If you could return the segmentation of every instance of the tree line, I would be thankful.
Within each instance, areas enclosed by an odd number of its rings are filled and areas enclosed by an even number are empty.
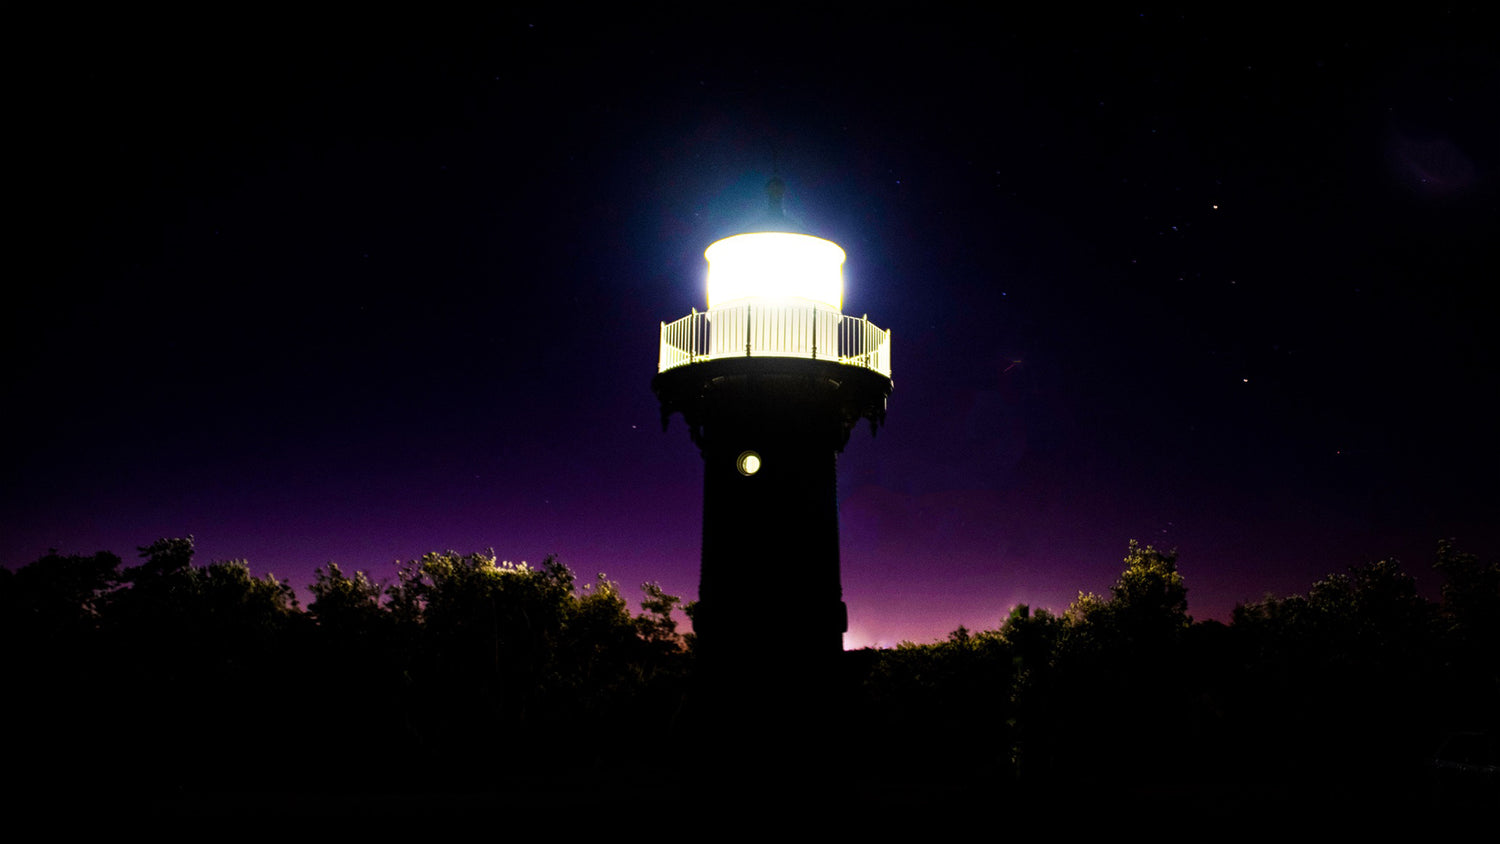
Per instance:
[[[1061,615],[1017,605],[998,628],[976,632],[960,627],[941,643],[903,645],[867,655],[868,731],[897,737],[904,767],[919,769],[937,766],[975,779],[1004,778],[1057,795],[1085,793],[1122,803],[1145,794],[1167,792],[1204,798],[1228,813],[1273,805],[1316,809],[1315,803],[1358,809],[1455,801],[1492,806],[1500,796],[1493,748],[1500,715],[1500,562],[1487,562],[1440,542],[1434,567],[1445,579],[1441,603],[1426,600],[1398,561],[1387,558],[1320,579],[1304,594],[1238,605],[1229,624],[1192,621],[1175,553],[1130,543],[1121,574],[1107,596],[1081,594]],[[1491,772],[1450,785],[1434,781],[1433,754],[1456,734],[1479,736]]]
[[[648,583],[637,612],[603,574],[585,584],[555,558],[534,566],[498,561],[493,553],[433,553],[401,565],[396,583],[383,586],[331,563],[317,571],[304,609],[287,583],[253,576],[243,560],[194,565],[192,538],[157,540],[130,566],[112,553],[46,556],[15,571],[0,569],[0,620],[5,636],[6,709],[15,731],[11,788],[186,794],[222,789],[367,790],[375,780],[401,791],[459,791],[522,777],[563,777],[646,766],[665,776],[692,756],[696,734],[693,637],[676,629],[679,599]],[[950,777],[956,794],[977,786],[1025,793],[1119,793],[1142,789],[1207,789],[1220,801],[1380,801],[1419,791],[1432,749],[1455,732],[1494,736],[1500,704],[1500,566],[1440,542],[1435,567],[1445,580],[1441,602],[1425,600],[1398,561],[1381,560],[1321,579],[1304,594],[1238,605],[1229,624],[1192,621],[1175,553],[1131,542],[1109,595],[1081,594],[1062,614],[1017,605],[993,630],[957,629],[943,642],[847,652],[833,688],[844,766],[907,778]]]
[[[619,587],[603,576],[581,585],[569,569],[551,557],[537,566],[498,561],[493,553],[435,553],[401,564],[396,584],[384,587],[331,563],[317,570],[306,609],[286,582],[253,576],[244,560],[193,565],[193,539],[163,539],[139,550],[141,563],[126,566],[114,553],[64,556],[53,552],[14,572],[0,569],[0,621],[5,633],[10,723],[27,725],[22,751],[10,767],[20,786],[44,789],[81,785],[169,794],[207,789],[266,788],[368,789],[372,778],[409,791],[450,790],[519,773],[553,773],[596,764],[602,735],[648,727],[663,729],[689,672],[691,635],[680,634],[671,613],[680,600],[649,583],[639,613],[632,613]]]

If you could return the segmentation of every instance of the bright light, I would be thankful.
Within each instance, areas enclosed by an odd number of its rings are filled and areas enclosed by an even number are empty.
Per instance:
[[[715,242],[704,253],[709,262],[708,285],[708,305],[710,309],[747,299],[803,299],[836,311],[841,310],[843,250],[833,242],[806,235],[776,232],[763,232],[737,235]]]
[[[741,474],[748,476],[753,475],[760,470],[761,462],[761,458],[755,451],[746,451],[741,454],[737,460],[737,467]]]

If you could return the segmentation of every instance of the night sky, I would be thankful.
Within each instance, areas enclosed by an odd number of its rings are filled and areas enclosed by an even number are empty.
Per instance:
[[[1500,47],[1476,10],[1424,5],[1385,18],[1170,12],[1143,6],[1106,14],[959,19],[748,11],[684,17],[658,9],[607,22],[540,10],[411,19],[141,16],[23,20],[10,106],[12,259],[3,323],[8,443],[0,476],[0,563],[17,568],[47,552],[133,554],[156,538],[193,534],[201,561],[241,558],[302,588],[326,561],[391,580],[397,561],[448,548],[536,562],[553,553],[585,579],[602,570],[628,588],[647,580],[696,596],[703,466],[679,416],[663,434],[653,393],[659,325],[705,305],[703,249],[761,211],[772,172],[786,180],[788,216],[847,250],[845,310],[892,329],[894,392],[879,436],[857,429],[839,464],[847,646],[933,640],[958,626],[995,627],[1016,602],[1063,610],[1079,591],[1106,592],[1131,539],[1177,549],[1194,618],[1227,620],[1235,603],[1303,591],[1328,572],[1395,555],[1434,597],[1433,552],[1440,537],[1490,559],[1500,553],[1496,282],[1500,277]],[[797,572],[772,559],[743,579],[770,602],[796,600]]]

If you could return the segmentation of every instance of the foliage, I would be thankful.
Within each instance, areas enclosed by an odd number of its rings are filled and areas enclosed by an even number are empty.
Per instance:
[[[1176,552],[1159,550],[1130,540],[1124,561],[1125,566],[1112,588],[1108,599],[1091,592],[1080,592],[1064,613],[1060,622],[1061,644],[1069,659],[1114,660],[1121,658],[1116,652],[1128,653],[1130,660],[1163,653],[1192,623],[1187,613],[1186,586],[1176,567]]]
[[[1155,638],[1174,635],[1190,626],[1191,620],[1187,613],[1187,590],[1183,579],[1176,569],[1177,551],[1160,551],[1149,545],[1143,548],[1134,540],[1130,540],[1124,561],[1125,568],[1112,590],[1112,611],[1124,634],[1129,637]]]
[[[592,583],[579,584],[572,571],[553,556],[536,565],[502,561],[489,549],[483,553],[434,552],[400,565],[396,584],[382,589],[360,572],[348,576],[334,563],[317,572],[308,613],[315,621],[319,658],[334,663],[317,674],[328,695],[348,695],[346,706],[362,711],[373,701],[388,700],[380,711],[399,713],[407,741],[399,746],[413,763],[430,764],[433,758],[478,776],[496,760],[517,757],[564,760],[560,746],[578,722],[621,731],[631,724],[649,723],[640,713],[641,701],[661,694],[679,672],[682,645],[670,621],[670,611],[681,599],[647,587],[646,616],[633,618],[618,585],[601,573]],[[432,716],[432,712],[468,712],[511,729],[475,732],[469,720]],[[341,755],[352,758],[370,752],[350,733],[329,737]]]
[[[872,726],[882,734],[881,761],[900,770],[940,767],[956,774],[967,766],[972,774],[992,774],[1008,755],[1011,696],[1012,651],[1008,643],[995,631],[974,632],[960,625],[944,641],[922,644],[905,641],[892,649],[876,651],[862,689],[877,718]],[[945,759],[961,746],[965,753]]]
[[[183,573],[189,569],[195,550],[193,537],[190,535],[183,538],[162,538],[147,546],[137,548],[139,555],[145,563],[125,569],[125,579],[135,583],[161,578]]]
[[[680,597],[667,594],[659,584],[654,582],[647,582],[642,584],[641,588],[646,597],[640,605],[644,613],[636,619],[637,629],[642,639],[680,649],[685,646],[683,637],[677,633],[677,624],[672,612],[681,601]]]
[[[1078,595],[1065,611],[1063,617],[1064,624],[1067,628],[1076,629],[1098,621],[1108,614],[1109,608],[1107,600],[1092,592],[1087,593],[1080,591]]]
[[[192,566],[193,541],[191,536],[180,539],[162,539],[138,550],[145,563],[125,569],[123,579],[130,588],[116,591],[111,598],[113,619],[130,630],[154,638],[221,636],[241,642],[252,636],[269,638],[290,622],[299,607],[291,585],[277,580],[273,574],[260,579],[253,576],[245,560],[220,561],[201,567]]]
[[[1482,562],[1477,555],[1458,551],[1452,540],[1439,541],[1434,568],[1446,579],[1442,589],[1442,613],[1451,631],[1467,639],[1487,645],[1500,644],[1497,640],[1500,636],[1500,561]]]
[[[648,588],[647,616],[633,619],[617,585],[600,574],[594,583],[578,587],[573,572],[552,556],[538,566],[500,561],[489,551],[481,554],[433,553],[401,566],[398,583],[387,591],[387,607],[411,643],[411,662],[406,671],[417,706],[428,711],[459,704],[513,724],[528,725],[538,741],[549,727],[559,728],[577,718],[624,718],[632,701],[662,674],[663,669],[682,646],[670,622],[670,610],[680,599]],[[426,744],[455,748],[473,737],[428,721],[413,726]]]
[[[101,551],[91,556],[77,555],[61,555],[54,549],[40,559],[16,572],[0,569],[0,622],[9,633],[8,640],[15,641],[18,636],[51,638],[79,636],[94,630],[111,593],[119,583],[120,557]]]
[[[1045,608],[1040,608],[1033,612],[1027,604],[1017,604],[1011,611],[999,631],[999,637],[1009,645],[1013,652],[1017,665],[1018,672],[1032,672],[1043,669],[1050,663],[1063,631],[1064,619],[1054,615]]]
[[[321,683],[337,683],[366,697],[387,696],[402,668],[410,638],[400,636],[398,618],[382,603],[386,591],[360,570],[346,576],[336,563],[331,562],[317,570],[308,591],[313,595],[307,614],[312,626],[307,632],[308,647],[303,649],[304,656],[318,665],[313,674]]]
[[[17,687],[33,688],[25,714],[53,732],[88,719],[93,706],[107,706],[121,726],[117,759],[158,756],[183,773],[249,777],[255,759],[274,767],[244,723],[260,713],[298,708],[334,713],[308,739],[319,761],[351,773],[376,766],[441,768],[458,776],[493,776],[499,765],[559,764],[609,754],[597,731],[668,731],[684,707],[692,675],[691,637],[678,632],[676,610],[694,610],[653,582],[643,584],[639,615],[604,574],[583,585],[554,557],[536,566],[498,561],[494,554],[432,553],[400,565],[397,583],[387,587],[331,562],[317,570],[305,613],[285,582],[253,576],[244,560],[194,565],[192,538],[160,540],[139,549],[141,562],[123,569],[118,557],[48,555],[13,573],[0,571],[0,620],[11,641],[28,643],[38,656],[8,659]],[[1348,770],[1384,771],[1422,746],[1432,728],[1489,724],[1496,710],[1495,648],[1486,645],[1500,615],[1500,569],[1441,542],[1436,568],[1446,578],[1442,608],[1424,600],[1397,560],[1384,559],[1318,580],[1303,594],[1236,606],[1232,626],[1191,623],[1176,553],[1130,542],[1119,577],[1105,595],[1082,593],[1061,615],[1019,604],[992,630],[957,627],[943,641],[864,652],[846,661],[851,719],[880,735],[880,761],[901,767],[1048,778],[1173,777],[1185,765],[1232,757],[1247,777],[1281,776],[1283,765],[1309,770],[1333,760]],[[92,739],[78,739],[58,760],[89,753]],[[1235,750],[1268,747],[1262,768]],[[1318,731],[1336,712],[1342,728]]]
[[[363,571],[356,571],[353,577],[345,576],[336,562],[328,562],[326,570],[320,567],[315,572],[314,582],[308,587],[314,598],[307,609],[321,621],[335,622],[339,619],[355,616],[367,617],[380,611],[383,591],[379,586],[371,582]]]

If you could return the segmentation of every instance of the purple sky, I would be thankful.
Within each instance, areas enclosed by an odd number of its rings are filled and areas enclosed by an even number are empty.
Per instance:
[[[434,21],[244,23],[182,43],[136,18],[39,39],[39,78],[22,93],[17,297],[5,311],[5,399],[12,435],[3,475],[0,564],[19,567],[47,551],[133,553],[158,537],[194,534],[201,560],[240,558],[302,586],[328,560],[390,579],[396,561],[447,548],[536,561],[553,552],[585,579],[600,570],[628,587],[649,579],[691,599],[697,588],[702,465],[679,417],[663,435],[652,391],[659,325],[704,305],[702,249],[758,211],[773,165],[788,183],[788,214],[847,250],[845,309],[893,330],[894,392],[879,436],[858,429],[839,465],[843,567],[851,646],[939,638],[957,626],[994,627],[1018,601],[1061,611],[1079,591],[1107,591],[1130,539],[1178,549],[1195,617],[1225,619],[1236,602],[1296,592],[1347,566],[1396,555],[1434,596],[1431,554],[1442,536],[1489,558],[1500,552],[1495,311],[1483,298],[1497,273],[1497,54],[1476,20],[1439,10],[1397,20],[1272,22],[1119,13],[1079,30],[1037,19],[998,30],[969,22],[640,20],[583,26],[553,15]],[[796,594],[797,575],[771,560],[744,581],[772,601]]]

